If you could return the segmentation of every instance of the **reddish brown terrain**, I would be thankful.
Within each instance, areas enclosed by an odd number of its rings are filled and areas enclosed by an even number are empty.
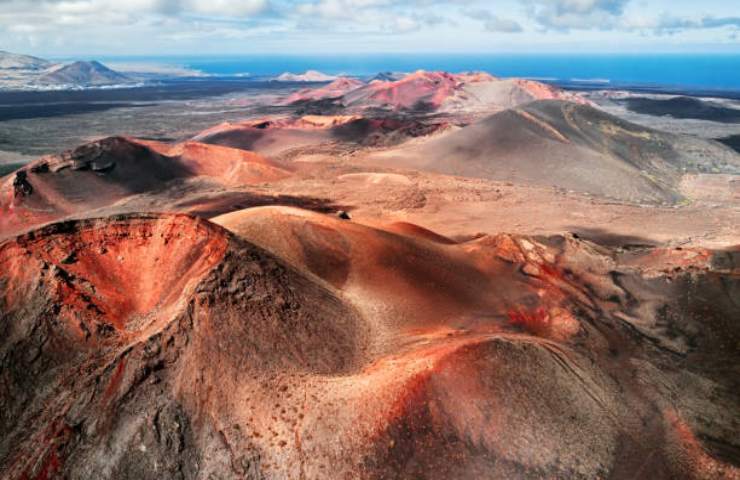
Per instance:
[[[647,129],[610,116],[573,94],[534,82],[498,79],[487,75],[418,72],[401,79],[364,83],[350,79],[290,94],[280,102],[278,114],[215,126],[184,142],[168,143],[120,137],[103,139],[33,162],[0,181],[0,479],[305,479],[642,478],[740,479],[740,246],[740,157],[719,143]]]
[[[70,152],[42,158],[32,163],[17,174],[6,177],[0,186],[0,231],[6,235],[39,224],[76,214],[84,214],[101,207],[108,207],[133,196],[150,194],[180,185],[199,183],[233,186],[279,180],[290,175],[289,171],[252,152],[194,142],[172,145],[119,137],[114,137],[84,145]]]
[[[486,73],[477,72],[458,74],[443,72],[429,72],[421,70],[396,80],[374,80],[366,84],[352,79],[341,78],[322,88],[302,90],[288,97],[284,103],[325,108],[331,105],[344,110],[357,111],[373,110],[423,112],[455,112],[459,114],[497,111],[540,99],[557,99],[586,104],[590,102],[577,95],[535,81],[518,79],[498,79]]]

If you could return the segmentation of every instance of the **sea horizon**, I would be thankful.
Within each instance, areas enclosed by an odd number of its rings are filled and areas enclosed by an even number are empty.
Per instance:
[[[285,72],[301,73],[311,69],[332,75],[370,76],[380,72],[407,72],[419,70],[440,70],[453,72],[472,71],[484,71],[500,77],[519,77],[551,82],[612,86],[633,86],[740,91],[740,54],[726,53],[604,54],[565,54],[555,53],[533,54],[379,54],[347,55],[259,55],[124,55],[87,57],[117,66],[128,64],[175,67],[204,76],[263,76],[278,75]],[[81,58],[64,56],[53,59],[63,61]]]

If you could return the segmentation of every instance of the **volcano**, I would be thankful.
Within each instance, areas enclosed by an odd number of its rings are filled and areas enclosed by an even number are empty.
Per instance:
[[[539,82],[517,79],[499,79],[488,74],[475,72],[471,73],[453,74],[445,72],[428,72],[423,70],[403,76],[399,79],[388,77],[377,78],[367,84],[357,83],[335,83],[318,89],[301,91],[288,97],[286,103],[303,103],[318,102],[318,106],[326,106],[326,101],[332,101],[343,108],[356,110],[377,109],[388,111],[439,112],[462,112],[473,113],[481,111],[491,112],[513,107],[536,100],[551,99],[565,100],[585,104],[589,103],[579,96]]]
[[[113,135],[63,152],[44,156],[0,178],[0,480],[431,479],[740,479],[740,424],[737,420],[740,367],[740,243],[735,226],[740,224],[740,155],[718,143],[638,125],[601,111],[580,95],[528,80],[496,78],[485,73],[419,72],[399,78],[394,74],[367,82],[345,78],[312,89],[266,81],[249,103],[229,97],[229,107],[245,115],[199,132],[183,128],[170,142]]]
[[[61,66],[41,75],[36,81],[41,84],[88,86],[119,85],[133,82],[133,80],[125,75],[115,71],[96,61],[78,61],[70,64]]]
[[[234,233],[206,221],[182,215],[134,215],[60,223],[0,244],[0,299],[3,315],[3,383],[0,452],[4,478],[184,478],[335,477],[370,478],[570,477],[733,478],[737,433],[728,421],[735,401],[733,383],[737,373],[738,306],[731,300],[739,293],[737,254],[704,250],[649,250],[620,254],[598,245],[567,237],[534,238],[500,235],[458,244],[407,224],[384,230],[299,210],[268,208],[236,212],[216,220]]]
[[[333,81],[327,85],[321,87],[304,89],[292,94],[285,99],[284,103],[289,104],[302,103],[338,98],[348,92],[363,86],[363,82],[354,78],[340,77]]]
[[[36,57],[25,55],[17,54],[5,51],[0,51],[0,70],[21,70],[40,71],[48,68],[52,66],[52,62]]]
[[[542,100],[495,114],[471,125],[423,143],[370,155],[370,162],[387,165],[403,166],[477,178],[486,178],[555,186],[627,201],[673,203],[681,200],[678,184],[686,171],[703,172],[714,171],[737,174],[740,170],[740,159],[727,148],[715,142],[661,132],[626,122],[590,106],[555,100]]]
[[[290,172],[254,153],[224,147],[188,142],[183,144],[169,145],[123,137],[112,137],[84,145],[60,155],[47,156],[6,177],[0,186],[0,231],[6,234],[69,216],[113,205],[137,195],[156,193],[176,184],[199,182],[220,185],[243,185],[275,180],[289,176]]]
[[[226,123],[206,130],[193,137],[194,141],[214,145],[219,145],[256,152],[274,158],[278,158],[299,148],[314,147],[324,144],[357,145],[398,145],[409,139],[430,135],[447,129],[450,125],[443,121],[427,121],[405,118],[387,117],[369,117],[358,115],[304,115],[299,117],[268,118],[237,123]]]

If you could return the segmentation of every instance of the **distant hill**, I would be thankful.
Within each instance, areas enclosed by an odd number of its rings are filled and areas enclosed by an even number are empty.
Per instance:
[[[392,82],[400,80],[408,74],[397,72],[380,72],[370,79],[369,82],[376,81],[388,82]]]
[[[43,70],[48,68],[53,65],[50,61],[32,56],[11,53],[9,52],[0,50],[0,69],[25,70]]]
[[[96,61],[78,61],[50,71],[38,78],[37,82],[41,84],[52,85],[96,86],[122,84],[134,81],[125,75],[115,71]]]
[[[340,77],[329,84],[318,88],[309,88],[300,90],[288,96],[284,101],[284,104],[307,103],[325,100],[331,100],[339,98],[351,91],[365,86],[365,83],[355,78],[344,77]]]
[[[680,96],[667,99],[658,99],[642,97],[627,98],[624,102],[629,110],[639,113],[657,116],[667,115],[675,118],[688,119],[697,119],[725,123],[740,123],[740,109],[732,108],[713,102],[685,96]]]
[[[296,74],[287,72],[278,76],[275,80],[279,81],[294,82],[327,82],[335,80],[337,76],[328,75],[316,70],[309,70],[302,74]]]
[[[131,83],[136,81],[121,73],[115,71],[96,61],[78,61],[68,64],[54,63],[45,59],[0,50],[0,89],[19,90],[56,89],[118,85]]]
[[[521,79],[500,79],[483,72],[472,72],[456,74],[440,71],[432,72],[420,70],[410,74],[380,73],[367,84],[351,78],[354,84],[334,88],[341,79],[328,86],[316,89],[297,92],[287,98],[286,103],[318,103],[315,107],[326,109],[330,107],[355,110],[376,109],[389,111],[434,112],[492,112],[514,107],[534,100],[551,99],[566,100],[578,103],[589,103],[576,93],[566,91],[538,82]]]
[[[630,202],[653,203],[676,203],[682,200],[678,185],[685,172],[740,173],[740,157],[718,143],[697,138],[661,132],[627,122],[590,106],[555,100],[540,100],[497,113],[469,126],[443,134],[428,142],[370,155],[370,163],[424,170],[462,176],[540,185],[549,185]]]

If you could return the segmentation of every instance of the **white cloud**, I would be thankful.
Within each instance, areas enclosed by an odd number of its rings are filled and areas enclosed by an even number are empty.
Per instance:
[[[245,16],[254,15],[266,11],[269,6],[268,0],[192,0],[182,2],[181,11],[191,11],[201,14],[223,16]]]
[[[381,33],[401,34],[418,31],[424,27],[430,27],[444,23],[444,19],[437,15],[429,14],[430,8],[441,0],[421,0],[402,2],[387,0],[319,0],[297,3],[292,12],[287,13],[288,17],[297,18],[299,28],[318,31]]]
[[[617,27],[626,7],[630,0],[525,0],[530,15],[538,24],[547,29],[561,30],[578,29],[596,29],[607,30]]]
[[[520,23],[514,20],[500,17],[485,9],[476,9],[474,10],[465,10],[463,14],[472,19],[482,21],[485,29],[490,32],[509,33],[518,33],[524,31]]]
[[[308,48],[329,52],[335,49],[375,51],[407,50],[481,50],[491,46],[490,32],[516,34],[516,42],[506,42],[507,47],[550,46],[567,42],[612,49],[615,39],[629,39],[642,46],[649,38],[670,40],[677,44],[685,38],[700,44],[712,41],[720,43],[735,39],[740,31],[740,20],[727,5],[728,0],[702,0],[702,4],[671,0],[0,0],[0,47],[42,54],[65,52],[164,53],[263,51],[300,52]]]

